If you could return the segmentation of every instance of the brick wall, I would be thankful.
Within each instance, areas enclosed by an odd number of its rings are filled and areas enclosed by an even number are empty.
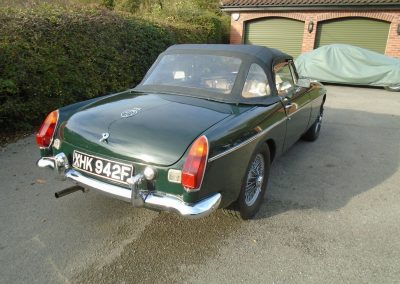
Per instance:
[[[319,22],[332,19],[346,17],[362,17],[383,20],[391,23],[389,33],[385,54],[389,56],[400,58],[400,36],[397,32],[398,26],[400,23],[400,10],[392,11],[386,10],[382,11],[325,11],[279,12],[244,12],[240,13],[240,18],[236,21],[231,17],[231,27],[230,42],[233,44],[243,43],[245,22],[256,19],[268,17],[282,17],[305,21],[304,27],[302,48],[302,52],[305,52],[313,50],[315,43],[316,32]],[[312,20],[314,27],[313,31],[310,34],[307,29],[309,24]]]

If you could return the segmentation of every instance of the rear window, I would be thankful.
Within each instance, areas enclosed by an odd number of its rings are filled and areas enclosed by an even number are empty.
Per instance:
[[[143,85],[160,85],[202,89],[224,94],[230,94],[236,79],[241,63],[241,59],[232,57],[224,56],[201,54],[170,54],[164,56],[159,62],[148,78],[144,81]]]

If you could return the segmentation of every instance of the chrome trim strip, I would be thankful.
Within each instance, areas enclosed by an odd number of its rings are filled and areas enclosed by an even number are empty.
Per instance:
[[[241,143],[217,155],[208,159],[208,162],[211,162],[224,156],[246,145],[250,143],[267,132],[272,128],[286,120],[290,120],[292,116],[309,104],[313,102],[313,100],[310,100],[301,107],[294,112],[290,114],[285,116],[284,118],[265,129],[261,132],[256,134],[256,135]],[[283,102],[283,98],[282,100],[282,104]]]
[[[284,118],[278,121],[273,124],[255,135],[247,140],[246,140],[235,146],[227,150],[208,159],[208,162],[211,162],[220,158],[231,153],[244,146],[252,142],[269,131],[276,126],[283,122],[287,120],[287,119],[286,115]]]

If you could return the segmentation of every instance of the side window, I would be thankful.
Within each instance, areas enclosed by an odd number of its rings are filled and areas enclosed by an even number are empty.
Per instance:
[[[274,66],[275,79],[276,87],[279,96],[292,96],[295,89],[295,85],[289,64],[286,62]]]
[[[297,84],[298,77],[297,74],[293,61],[291,61],[289,62],[291,73],[292,71],[292,75],[294,79],[294,83]]]
[[[242,93],[242,97],[246,98],[263,97],[268,96],[271,94],[269,85],[267,77],[263,69],[257,64],[253,63],[250,68],[246,79]]]

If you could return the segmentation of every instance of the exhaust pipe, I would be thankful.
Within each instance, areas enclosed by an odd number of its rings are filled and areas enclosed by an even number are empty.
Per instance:
[[[62,197],[69,194],[73,193],[77,191],[80,191],[85,192],[85,189],[83,187],[79,186],[74,186],[67,188],[63,190],[56,192],[55,193],[55,197],[58,198]]]

